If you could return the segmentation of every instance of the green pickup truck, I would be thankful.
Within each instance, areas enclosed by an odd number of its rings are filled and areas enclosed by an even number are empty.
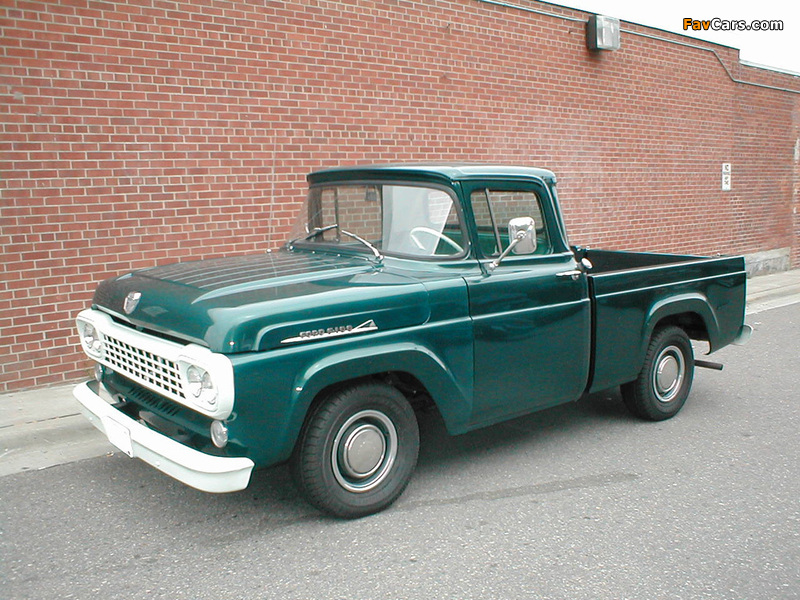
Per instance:
[[[295,230],[281,249],[260,254],[156,266],[107,280],[98,285],[91,307],[77,315],[77,328],[83,349],[96,363],[94,380],[79,385],[74,393],[88,419],[120,450],[195,488],[216,493],[245,489],[254,469],[289,461],[298,488],[315,507],[339,517],[359,517],[382,510],[399,497],[415,469],[419,446],[418,409],[436,407],[450,434],[458,434],[577,399],[584,394],[620,385],[626,407],[642,418],[662,421],[678,413],[689,394],[695,366],[720,366],[695,359],[690,339],[707,341],[711,352],[749,336],[750,328],[744,324],[746,279],[743,258],[634,253],[570,247],[558,201],[554,173],[542,169],[506,166],[443,164],[335,168],[310,174],[307,199]]]

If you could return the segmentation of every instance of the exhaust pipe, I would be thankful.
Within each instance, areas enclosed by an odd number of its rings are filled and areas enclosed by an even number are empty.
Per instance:
[[[723,370],[723,364],[709,361],[701,360],[694,360],[694,365],[697,367],[705,368],[719,371]]]

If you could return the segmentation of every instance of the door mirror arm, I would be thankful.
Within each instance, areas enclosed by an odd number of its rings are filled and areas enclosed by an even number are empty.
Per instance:
[[[535,230],[532,218],[530,224],[525,228],[517,231],[513,239],[506,249],[502,253],[502,254],[488,264],[489,271],[495,270],[500,264],[516,246],[528,237],[533,235]]]

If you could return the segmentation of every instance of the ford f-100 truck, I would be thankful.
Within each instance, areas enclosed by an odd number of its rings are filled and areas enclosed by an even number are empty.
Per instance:
[[[705,257],[597,250],[570,246],[556,192],[556,178],[551,171],[526,167],[440,164],[334,168],[310,174],[308,196],[296,229],[280,249],[249,255],[157,266],[106,280],[98,286],[91,307],[76,316],[82,350],[96,363],[94,380],[79,385],[74,393],[87,417],[118,449],[193,487],[214,493],[245,489],[254,469],[288,461],[299,489],[316,508],[341,517],[359,517],[384,509],[401,495],[414,472],[419,448],[418,409],[436,407],[450,434],[458,434],[574,400],[588,393],[620,385],[626,407],[642,418],[659,421],[676,415],[688,397],[696,364],[691,339],[708,341],[709,353],[750,335],[744,322],[746,278],[743,257]]]

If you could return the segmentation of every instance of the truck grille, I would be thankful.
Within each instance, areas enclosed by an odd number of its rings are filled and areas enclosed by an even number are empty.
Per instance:
[[[77,324],[83,349],[89,357],[151,392],[214,419],[225,420],[233,411],[234,393],[233,365],[226,356],[196,344],[184,344],[133,328],[117,322],[109,315],[96,309],[86,309],[77,316]],[[197,394],[187,388],[189,375],[195,369],[208,374],[211,385]],[[97,337],[84,335],[90,326],[96,330]]]
[[[184,397],[178,365],[174,362],[145,350],[133,346],[106,334],[104,338],[105,346],[105,360],[112,369],[135,380],[143,383],[169,397]]]

